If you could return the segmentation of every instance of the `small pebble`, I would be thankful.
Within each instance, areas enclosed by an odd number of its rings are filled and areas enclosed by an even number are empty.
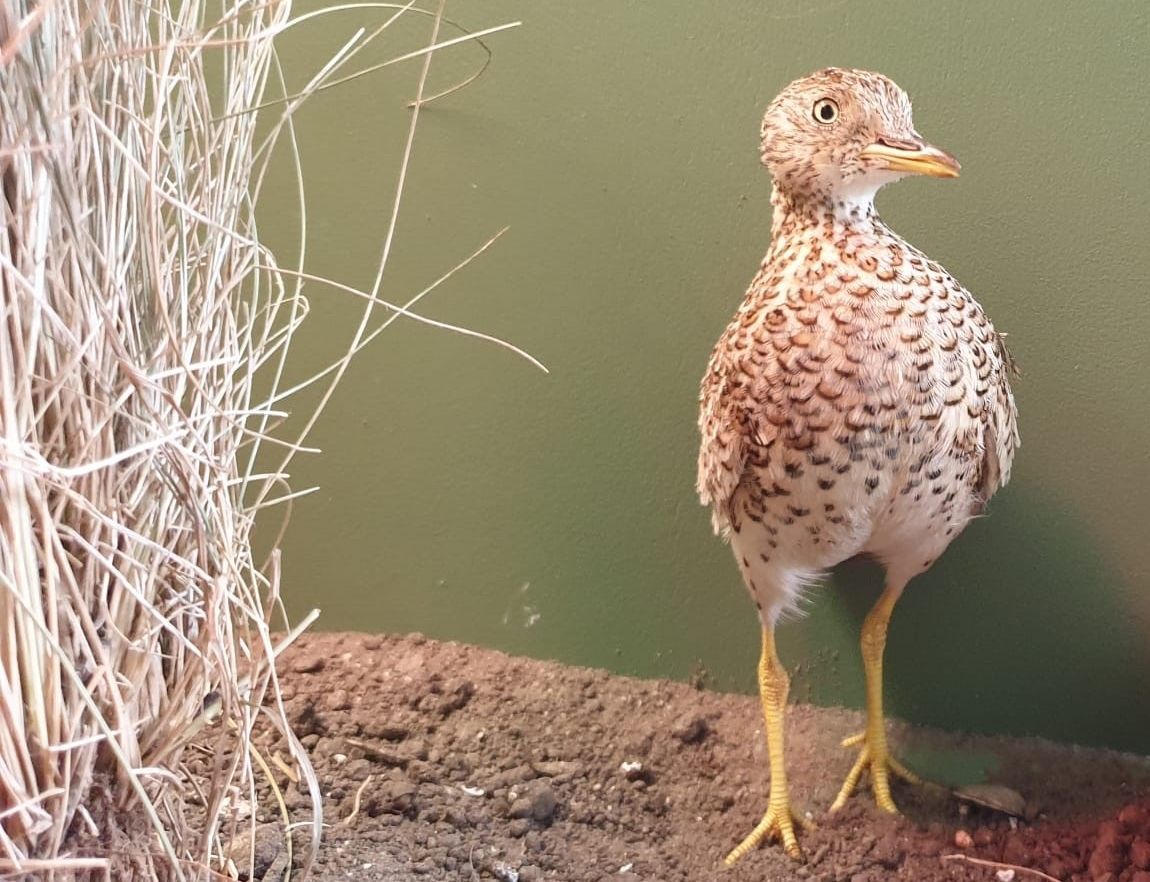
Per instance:
[[[543,778],[524,787],[512,802],[508,812],[509,816],[513,818],[531,818],[540,822],[549,822],[556,811],[558,801],[551,783]]]
[[[637,761],[624,761],[620,766],[620,772],[629,780],[635,780],[642,776],[643,766],[641,762]]]
[[[539,761],[532,765],[533,770],[540,775],[551,778],[557,782],[563,783],[572,779],[582,772],[582,767],[578,762],[560,761]]]
[[[254,869],[258,878],[264,874],[278,855],[283,845],[283,838],[273,823],[248,830],[232,842],[228,851],[228,856],[246,869],[249,869],[249,859],[252,855],[253,843],[254,838]]]
[[[325,656],[316,654],[317,655],[306,655],[296,659],[293,663],[292,669],[295,673],[302,674],[318,673],[324,669],[326,662]]]
[[[1150,832],[1150,807],[1132,804],[1122,807],[1117,816],[1117,821],[1125,831],[1133,833],[1143,831]]]
[[[694,744],[702,741],[708,733],[708,727],[706,719],[700,714],[689,713],[680,716],[672,726],[671,735],[684,744]]]
[[[1140,870],[1150,870],[1150,842],[1142,838],[1138,838],[1133,841],[1130,848],[1130,861],[1134,867]]]

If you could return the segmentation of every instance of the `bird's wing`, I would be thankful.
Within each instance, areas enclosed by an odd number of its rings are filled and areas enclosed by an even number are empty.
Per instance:
[[[983,459],[978,476],[978,491],[985,505],[996,491],[1008,483],[1015,453],[1021,442],[1017,422],[1017,410],[1010,381],[1019,375],[1018,367],[1007,347],[1003,334],[992,330],[991,335],[993,354],[997,362],[996,381],[987,394],[991,397],[984,439]]]
[[[717,533],[724,534],[730,526],[730,504],[744,474],[748,458],[752,453],[761,458],[778,436],[779,426],[767,418],[774,409],[762,405],[772,398],[771,377],[778,373],[773,353],[759,353],[759,362],[752,371],[747,360],[750,356],[729,345],[730,328],[716,346],[701,384],[699,423],[701,438],[697,475],[697,490],[702,504],[711,506],[713,525]],[[773,363],[768,365],[760,363],[765,356]]]

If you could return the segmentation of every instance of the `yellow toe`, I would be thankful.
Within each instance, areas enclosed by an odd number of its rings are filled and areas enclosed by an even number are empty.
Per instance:
[[[843,747],[861,746],[858,756],[831,807],[831,812],[840,810],[859,785],[864,773],[869,772],[871,787],[877,806],[884,811],[894,814],[899,813],[890,792],[890,778],[892,774],[912,784],[923,784],[922,779],[889,754],[885,738],[873,737],[864,732],[843,740]]]
[[[782,808],[770,807],[759,823],[727,856],[724,861],[726,866],[732,866],[747,854],[764,842],[780,841],[786,854],[793,859],[801,859],[802,853],[795,834],[796,823],[805,829],[813,829],[814,824],[785,804]]]

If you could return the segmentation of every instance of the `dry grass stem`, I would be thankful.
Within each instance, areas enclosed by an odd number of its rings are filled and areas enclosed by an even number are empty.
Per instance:
[[[996,870],[1007,870],[1022,875],[1029,875],[1047,882],[1062,882],[1059,879],[1034,868],[972,857],[961,853],[942,855],[941,861],[946,862],[959,862]]]

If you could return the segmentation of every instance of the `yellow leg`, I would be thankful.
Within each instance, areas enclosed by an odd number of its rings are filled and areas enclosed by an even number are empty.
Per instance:
[[[731,866],[765,840],[779,839],[788,856],[797,859],[802,855],[793,829],[796,822],[805,827],[813,826],[801,816],[795,814],[790,806],[784,760],[784,736],[783,729],[785,709],[790,678],[778,659],[775,646],[773,626],[763,627],[761,657],[758,668],[760,695],[763,709],[771,777],[768,807],[761,821],[725,859],[726,866]]]
[[[871,786],[877,805],[884,811],[898,813],[890,792],[889,777],[892,773],[911,783],[918,784],[922,783],[918,777],[890,755],[886,737],[882,697],[883,656],[891,613],[904,587],[904,583],[890,583],[864,621],[860,641],[866,679],[867,713],[866,731],[843,740],[843,747],[861,746],[858,757],[831,807],[832,812],[841,809],[856,788],[864,772],[870,770]]]

